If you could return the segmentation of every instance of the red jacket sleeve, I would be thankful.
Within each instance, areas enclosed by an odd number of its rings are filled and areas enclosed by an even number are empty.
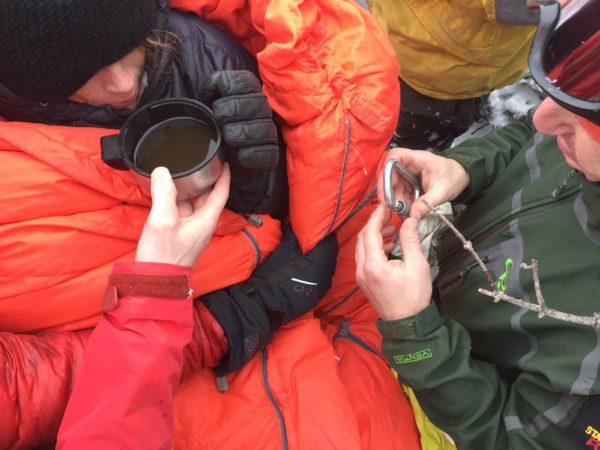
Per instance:
[[[77,379],[59,431],[57,449],[126,449],[169,448],[172,436],[172,397],[181,374],[184,348],[191,340],[193,320],[192,301],[188,286],[190,269],[178,266],[144,263],[117,263],[111,278],[119,295],[118,305],[105,313],[89,339],[85,352],[82,370]],[[132,295],[141,291],[146,295]]]

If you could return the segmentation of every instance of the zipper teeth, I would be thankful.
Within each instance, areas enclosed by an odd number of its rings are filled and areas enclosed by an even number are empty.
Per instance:
[[[281,410],[274,397],[269,384],[267,372],[266,362],[267,356],[264,347],[261,351],[261,368],[263,380],[263,384],[265,388],[267,395],[273,406],[275,410],[280,429],[282,442],[282,446],[283,450],[288,450],[287,436],[284,418]]]
[[[260,256],[261,256],[260,252],[260,248],[258,244],[258,243],[254,237],[247,229],[243,229],[242,231],[248,238],[252,244],[254,248],[255,252],[255,267],[256,265],[257,267],[260,262]]]
[[[523,209],[512,215],[509,213],[499,222],[483,230],[476,236],[469,241],[473,244],[473,247],[498,229],[501,228],[509,222],[513,220],[521,218],[532,213],[542,211],[547,208],[554,207],[558,204],[560,204],[568,200],[573,196],[577,194],[580,190],[578,189],[565,196],[542,204]],[[462,248],[462,246],[444,259],[439,261],[439,266],[446,265],[452,262],[460,256]],[[448,232],[452,232],[449,229]]]
[[[328,227],[324,237],[330,233],[337,218],[340,206],[342,194],[343,194],[344,179],[346,171],[347,164],[349,156],[350,144],[350,122],[347,116],[345,117],[346,135],[346,140],[344,152],[344,156],[341,173],[341,177],[339,185],[335,208],[331,223]]]
[[[349,329],[348,320],[344,319],[341,324],[340,328],[336,334],[333,339],[337,339],[342,338],[347,339],[363,348],[364,349],[372,353],[384,361],[386,365],[390,365],[389,364],[385,357],[379,352],[370,345],[357,336],[352,333]]]

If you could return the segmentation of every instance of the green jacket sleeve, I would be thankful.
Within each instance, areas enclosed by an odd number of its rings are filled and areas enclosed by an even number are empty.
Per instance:
[[[470,354],[471,341],[467,332],[460,324],[448,318],[441,317],[434,303],[427,308],[411,318],[394,321],[378,321],[377,325],[383,337],[382,350],[398,374],[400,380],[413,389],[423,409],[434,424],[446,432],[454,439],[458,449],[488,450],[509,448],[507,435],[502,420],[503,411],[510,391],[497,372],[494,365],[473,359]]]
[[[457,146],[446,151],[443,155],[456,161],[462,165],[469,174],[471,182],[469,187],[455,200],[459,202],[467,202],[474,197],[485,191],[502,172],[514,157],[535,134],[531,116],[526,121],[511,124],[492,132],[481,138],[470,139]]]

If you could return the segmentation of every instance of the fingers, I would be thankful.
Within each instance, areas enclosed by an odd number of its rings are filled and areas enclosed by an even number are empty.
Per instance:
[[[236,147],[244,147],[262,144],[272,144],[276,145],[278,140],[277,129],[272,119],[258,119],[250,121],[238,121],[234,123],[230,123],[223,125],[221,129],[224,141],[229,145]]]
[[[277,144],[268,144],[266,145],[260,145],[245,147],[238,149],[236,157],[238,162],[245,168],[259,170],[268,170],[277,167],[279,160],[279,148]]]
[[[201,215],[210,221],[216,223],[220,215],[223,210],[229,194],[230,176],[229,166],[226,163],[220,176],[217,180],[212,190],[208,195],[205,200],[203,198],[203,205],[194,212],[194,216],[199,216]]]
[[[372,214],[369,220],[361,232],[364,249],[365,263],[378,263],[387,261],[387,257],[383,247],[383,238],[381,233],[389,216],[388,212],[384,206],[379,205],[375,211]]]
[[[256,119],[272,119],[272,111],[269,103],[265,95],[261,92],[257,92],[249,94],[230,96],[218,99],[212,104],[212,108],[215,119],[220,125],[237,121],[250,121]]]
[[[381,233],[383,238],[386,239],[394,235],[396,232],[397,227],[393,224],[389,224],[391,225],[387,225],[382,229]]]
[[[216,96],[224,96],[244,94],[261,91],[260,83],[258,79],[252,72],[244,70],[225,70],[213,72],[209,77],[206,82],[202,85],[201,94],[204,99]]]
[[[420,246],[420,241],[417,226],[417,220],[413,218],[409,218],[405,220],[400,229],[400,241],[405,263],[409,269],[417,264],[422,264],[426,260]]]
[[[181,199],[183,200],[178,200],[176,204],[177,204],[178,216],[182,218],[184,218],[189,216],[194,213],[193,212],[195,208],[192,206],[192,202],[188,199]]]
[[[391,149],[386,158],[386,163],[391,159],[397,160],[416,176],[419,177],[422,171],[422,167],[419,163],[420,156],[419,151],[401,148]],[[397,171],[393,169],[392,174],[392,185],[393,197],[397,200],[408,202],[412,199],[412,188],[407,180],[401,179]],[[381,171],[378,181],[378,199],[383,205],[385,201],[383,182],[383,171]]]
[[[448,201],[448,194],[440,189],[435,187],[419,197],[411,207],[409,212],[409,216],[418,220],[420,220],[430,213],[432,209],[447,201]]]
[[[155,222],[162,222],[165,218],[174,217],[178,217],[178,211],[176,201],[177,192],[168,169],[164,167],[156,167],[151,174],[151,187],[152,205],[148,220]]]
[[[425,196],[421,196],[416,202],[411,205],[409,212],[409,217],[414,219],[418,221],[424,218],[432,210],[425,204],[424,200],[428,200]],[[430,204],[432,203],[427,202]]]

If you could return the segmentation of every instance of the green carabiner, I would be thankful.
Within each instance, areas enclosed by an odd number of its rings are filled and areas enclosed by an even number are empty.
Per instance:
[[[507,287],[506,283],[508,275],[514,264],[512,259],[511,258],[507,258],[504,263],[504,272],[498,277],[497,284],[497,288],[503,292],[505,291]]]

